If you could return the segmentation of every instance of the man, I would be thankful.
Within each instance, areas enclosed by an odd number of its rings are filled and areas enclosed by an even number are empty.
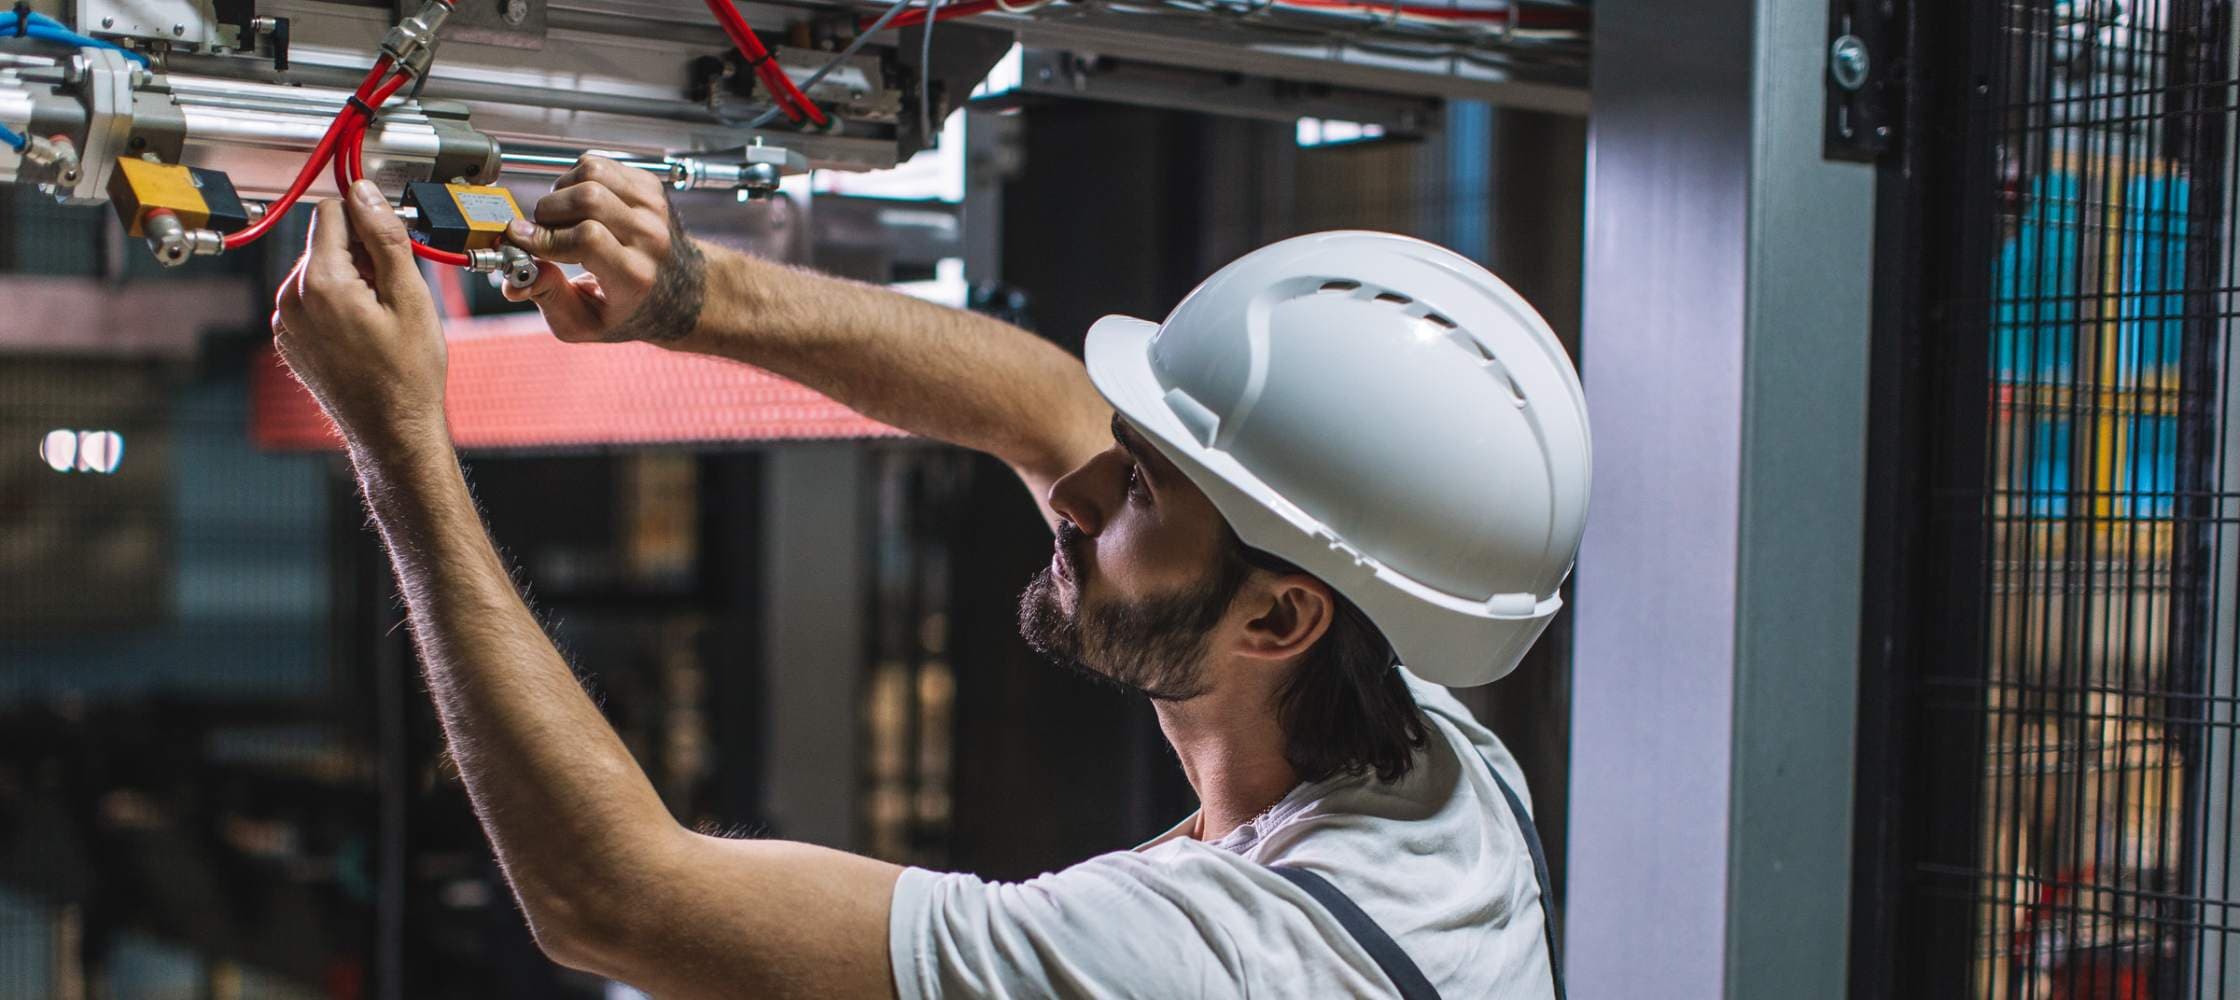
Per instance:
[[[1509,753],[1450,696],[1395,664],[1447,683],[1483,683],[1509,670],[1546,623],[1577,544],[1587,491],[1587,428],[1576,376],[1546,326],[1507,287],[1454,254],[1402,237],[1343,232],[1283,242],[1232,263],[1158,326],[1115,316],[1090,333],[1087,366],[1035,337],[990,319],[694,244],[653,177],[587,156],[510,236],[539,257],[586,267],[573,281],[549,263],[527,292],[563,341],[636,339],[753,362],[908,431],[997,454],[1032,488],[1057,536],[1052,561],[1021,598],[1023,633],[1051,657],[1150,696],[1202,809],[1157,841],[1014,886],[921,871],[803,844],[704,837],[677,824],[525,607],[485,533],[449,441],[443,410],[444,342],[400,224],[370,184],[318,207],[307,253],[279,295],[273,325],[280,353],[337,423],[402,583],[418,648],[460,775],[539,944],[556,960],[667,996],[1557,996],[1539,856]]]

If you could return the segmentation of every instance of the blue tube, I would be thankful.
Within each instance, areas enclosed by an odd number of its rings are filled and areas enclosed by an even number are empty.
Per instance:
[[[23,150],[28,144],[27,138],[11,129],[3,123],[0,123],[0,142],[17,151]]]
[[[55,20],[42,14],[32,13],[27,26],[20,32],[33,38],[80,47],[97,47],[118,51],[140,65],[148,65],[148,56],[105,41],[92,38],[72,32]],[[0,12],[0,37],[18,34],[17,19],[12,11]]]

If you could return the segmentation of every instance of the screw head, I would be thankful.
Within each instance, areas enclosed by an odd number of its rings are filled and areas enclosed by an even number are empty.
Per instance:
[[[1855,35],[1846,34],[1835,40],[1831,45],[1829,56],[1830,74],[1836,84],[1844,90],[1855,91],[1861,88],[1866,81],[1870,66],[1870,56],[1865,43]]]
[[[104,16],[100,22],[102,28],[106,29],[114,27],[115,19],[111,16]]]
[[[175,23],[171,29],[174,36],[184,36],[187,27],[182,23]]]

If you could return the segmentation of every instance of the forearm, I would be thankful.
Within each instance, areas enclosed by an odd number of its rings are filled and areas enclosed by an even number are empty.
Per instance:
[[[627,859],[681,832],[637,765],[532,616],[487,536],[449,442],[437,431],[370,450],[356,447],[352,453],[369,508],[388,547],[408,608],[413,635],[452,755],[480,821],[539,938],[597,931],[581,925],[608,911],[603,898],[627,892]]]
[[[526,607],[482,525],[455,457],[440,434],[423,444],[352,450],[367,501],[386,543],[406,598],[413,634],[452,755],[478,817],[541,946],[557,960],[670,996],[888,996],[892,979],[884,956],[888,905],[899,868],[799,843],[722,840],[691,833],[678,824]]]
[[[917,434],[994,454],[1033,477],[1054,478],[1105,446],[1108,411],[1079,360],[1044,339],[990,317],[929,303],[885,289],[814,273],[703,245],[708,266],[706,296],[696,331],[669,346],[748,362],[808,386],[866,415]]]

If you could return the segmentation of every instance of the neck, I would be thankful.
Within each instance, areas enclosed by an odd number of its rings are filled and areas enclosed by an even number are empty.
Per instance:
[[[1298,783],[1297,775],[1282,755],[1282,733],[1272,708],[1272,692],[1254,685],[1229,684],[1182,702],[1154,702],[1163,732],[1177,754],[1200,804],[1198,825],[1192,836],[1202,840],[1217,840],[1276,803]]]

